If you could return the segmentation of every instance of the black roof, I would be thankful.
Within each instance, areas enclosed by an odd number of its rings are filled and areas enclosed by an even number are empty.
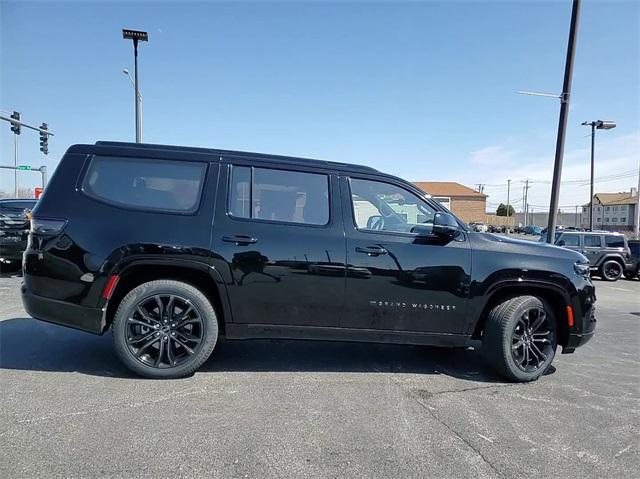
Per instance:
[[[219,155],[227,157],[239,157],[267,161],[275,161],[291,165],[298,165],[366,173],[379,173],[379,171],[371,167],[330,161],[304,158],[260,153],[197,147],[190,147],[174,145],[167,145],[123,142],[103,141],[97,141],[94,145],[104,147],[111,147],[133,149],[141,149],[149,151],[183,151],[183,152]]]

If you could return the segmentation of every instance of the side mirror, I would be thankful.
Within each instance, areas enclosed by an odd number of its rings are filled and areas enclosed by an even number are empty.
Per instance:
[[[556,242],[556,246],[565,246],[566,243],[565,240],[558,240],[560,241]]]
[[[370,230],[379,230],[383,229],[384,221],[383,217],[379,215],[373,215],[368,218],[366,228]]]
[[[438,236],[452,240],[459,235],[461,231],[461,229],[456,219],[452,214],[445,212],[437,212],[434,217],[432,233]]]

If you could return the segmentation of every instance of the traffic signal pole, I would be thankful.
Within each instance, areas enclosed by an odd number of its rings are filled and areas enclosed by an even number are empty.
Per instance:
[[[18,199],[18,193],[19,189],[18,182],[18,134],[14,134],[14,168],[15,166],[14,173],[14,197]]]
[[[10,169],[14,170],[14,195],[17,199],[19,191],[18,171],[23,170],[32,170],[31,166],[23,165],[19,165],[19,158],[18,137],[21,133],[22,127],[40,132],[40,149],[45,155],[48,154],[48,140],[49,136],[55,136],[52,132],[48,130],[48,126],[45,122],[39,127],[28,124],[20,120],[20,113],[14,111],[10,117],[0,113],[0,119],[11,123],[11,130],[14,134],[14,165],[10,166],[0,165],[1,169]],[[40,171],[42,175],[43,188],[46,182],[46,167],[42,166],[34,171]]]

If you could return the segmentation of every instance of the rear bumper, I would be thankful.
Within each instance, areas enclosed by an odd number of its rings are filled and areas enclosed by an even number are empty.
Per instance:
[[[101,335],[105,329],[105,323],[103,311],[99,309],[85,307],[36,295],[28,291],[23,283],[21,290],[22,302],[28,314],[36,319]]]

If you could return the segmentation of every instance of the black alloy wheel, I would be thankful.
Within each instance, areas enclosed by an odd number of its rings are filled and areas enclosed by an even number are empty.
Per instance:
[[[157,368],[167,368],[176,366],[182,363],[191,356],[202,346],[204,327],[201,316],[188,299],[180,296],[169,294],[157,294],[143,299],[137,303],[132,315],[126,319],[127,346],[132,355],[145,365]]]
[[[119,358],[129,369],[142,376],[156,379],[179,378],[191,375],[208,359],[215,347],[219,334],[218,318],[212,303],[205,293],[193,285],[181,281],[163,279],[147,282],[135,287],[122,299],[114,316],[112,327],[114,347]]]
[[[482,334],[482,351],[489,364],[501,375],[513,381],[522,382],[535,381],[549,370],[555,356],[557,345],[557,321],[551,304],[545,298],[529,295],[523,295],[505,299],[493,305],[485,322]]]
[[[518,368],[527,373],[535,372],[545,365],[549,358],[553,356],[554,334],[552,326],[549,322],[544,308],[535,306],[526,310],[521,314],[516,323],[512,335],[511,355]]]
[[[607,260],[602,266],[601,271],[603,279],[610,281],[617,281],[621,277],[623,272],[623,268],[621,264],[617,261],[613,260]]]

